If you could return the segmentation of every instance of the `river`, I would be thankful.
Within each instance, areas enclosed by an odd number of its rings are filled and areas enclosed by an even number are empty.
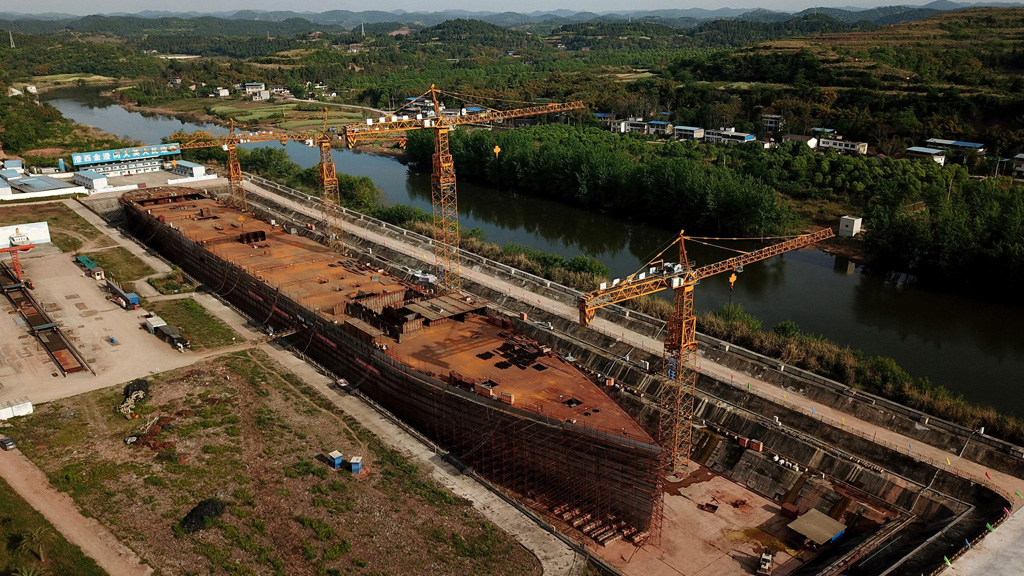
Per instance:
[[[862,272],[840,258],[809,248],[745,267],[731,295],[725,274],[702,281],[696,293],[697,310],[718,309],[731,299],[770,327],[784,320],[794,320],[802,329],[874,355],[890,356],[915,376],[923,376],[975,402],[990,404],[1024,417],[1024,396],[1016,396],[1014,387],[1024,373],[1024,333],[1016,328],[1024,325],[1024,309],[983,302],[936,292]],[[583,254],[597,258],[610,267],[614,276],[624,276],[636,270],[679,232],[630,223],[555,202],[462,182],[458,183],[460,226],[483,229],[486,240],[500,244],[515,243],[568,257]],[[127,111],[99,96],[94,88],[48,94],[49,102],[71,119],[109,133],[154,143],[176,130],[221,129]],[[409,168],[393,158],[336,149],[333,154],[338,172],[369,177],[383,190],[387,202],[409,204],[430,211],[430,176]],[[294,161],[306,168],[319,162],[319,150],[291,141],[285,148]],[[700,265],[728,257],[728,253],[688,245],[688,252]],[[280,146],[279,142],[244,146]]]

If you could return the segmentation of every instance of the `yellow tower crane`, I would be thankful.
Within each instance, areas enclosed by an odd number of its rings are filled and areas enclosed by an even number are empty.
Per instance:
[[[340,202],[339,185],[331,152],[331,137],[327,131],[328,113],[325,107],[324,112],[324,123],[321,131],[315,134],[267,131],[237,132],[235,120],[230,120],[228,134],[214,134],[208,131],[185,132],[179,131],[171,134],[169,138],[179,142],[182,150],[219,147],[228,152],[228,162],[229,186],[233,203],[244,211],[248,210],[246,191],[242,184],[242,172],[237,153],[237,145],[253,142],[279,141],[283,146],[289,141],[298,141],[320,148],[319,177],[321,189],[321,221],[327,244],[333,248],[343,248],[343,240],[340,215]]]
[[[833,237],[833,229],[827,228],[790,239],[706,266],[694,268],[688,260],[685,248],[685,240],[703,241],[716,239],[684,236],[682,231],[676,240],[647,264],[642,270],[611,286],[603,285],[599,289],[581,296],[578,301],[579,322],[585,327],[593,321],[597,309],[672,288],[674,292],[673,310],[667,324],[667,335],[664,343],[663,372],[669,383],[660,396],[661,407],[660,440],[666,456],[666,465],[670,473],[681,472],[688,464],[692,441],[694,402],[697,378],[697,358],[696,317],[694,313],[694,288],[700,280],[727,271],[740,271],[744,265],[756,262]],[[679,263],[666,263],[661,256],[675,244],[679,245]]]
[[[585,108],[583,102],[554,103],[509,110],[486,109],[480,112],[464,114],[445,114],[438,95],[446,95],[457,98],[459,94],[442,92],[432,85],[430,89],[415,100],[424,102],[427,97],[433,109],[410,116],[398,111],[378,120],[368,119],[365,124],[345,126],[344,133],[346,144],[350,147],[361,141],[395,139],[397,134],[416,129],[431,129],[434,133],[434,153],[432,159],[432,192],[433,222],[435,234],[434,249],[439,288],[442,293],[457,292],[461,290],[461,275],[459,253],[459,235],[455,170],[452,156],[449,150],[448,131],[459,125],[481,123]]]

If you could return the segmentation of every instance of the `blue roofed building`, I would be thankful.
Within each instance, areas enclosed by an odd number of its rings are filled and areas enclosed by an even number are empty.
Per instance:
[[[703,128],[690,126],[675,126],[673,130],[674,138],[678,140],[698,140],[703,139],[705,135],[705,131]]]
[[[943,149],[952,151],[965,152],[975,152],[979,154],[984,155],[986,151],[985,145],[981,143],[932,138],[925,142],[928,147]]]
[[[654,120],[647,122],[647,135],[666,136],[671,134],[672,126],[667,121]]]
[[[706,130],[704,139],[706,143],[713,144],[722,144],[733,145],[756,141],[756,137],[752,134],[746,133],[736,132],[734,128],[722,128],[717,130]]]

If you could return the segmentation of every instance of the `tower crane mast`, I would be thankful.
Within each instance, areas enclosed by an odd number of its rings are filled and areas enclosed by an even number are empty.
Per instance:
[[[434,134],[434,152],[432,158],[432,192],[433,222],[435,234],[434,250],[439,288],[444,293],[461,291],[461,275],[459,253],[459,234],[455,166],[449,147],[449,131],[459,125],[488,122],[584,108],[583,101],[555,103],[510,110],[489,110],[479,113],[463,115],[444,115],[437,95],[444,94],[433,85],[428,91],[415,100],[429,98],[433,108],[433,114],[418,114],[413,117],[394,114],[379,121],[368,120],[364,125],[347,125],[344,130],[345,143],[350,147],[363,140],[391,139],[409,130],[432,129]]]
[[[321,189],[321,220],[327,244],[333,248],[340,248],[344,246],[343,241],[340,214],[340,199],[339,184],[331,151],[331,137],[327,130],[328,122],[328,111],[325,107],[323,128],[316,134],[266,131],[245,133],[237,132],[235,120],[230,120],[228,134],[214,134],[208,131],[185,132],[179,131],[171,134],[171,139],[179,141],[181,150],[220,147],[228,152],[228,163],[229,185],[233,202],[244,211],[248,210],[246,191],[242,184],[242,171],[238,158],[237,145],[253,142],[279,141],[283,146],[289,141],[298,141],[317,146],[320,151],[320,160],[318,170]]]
[[[676,241],[648,263],[644,269],[609,287],[604,285],[599,289],[583,295],[578,299],[579,321],[585,327],[594,320],[597,309],[668,289],[674,289],[673,309],[668,321],[664,345],[663,372],[669,383],[661,396],[660,440],[666,455],[666,462],[669,472],[681,472],[688,463],[692,442],[694,401],[697,381],[696,362],[697,355],[696,318],[694,311],[694,288],[700,280],[723,272],[741,270],[743,266],[810,245],[835,236],[832,229],[826,228],[699,268],[692,267],[685,251],[685,239],[703,240],[680,233]],[[679,247],[679,263],[666,263],[660,257],[676,243]]]

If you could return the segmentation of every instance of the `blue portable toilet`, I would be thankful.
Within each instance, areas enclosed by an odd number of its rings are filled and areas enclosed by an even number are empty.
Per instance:
[[[337,469],[341,468],[343,461],[343,455],[338,451],[333,451],[328,454],[328,460],[333,469]]]
[[[362,464],[362,456],[355,456],[350,459],[351,470],[353,474],[357,474],[361,472]]]

